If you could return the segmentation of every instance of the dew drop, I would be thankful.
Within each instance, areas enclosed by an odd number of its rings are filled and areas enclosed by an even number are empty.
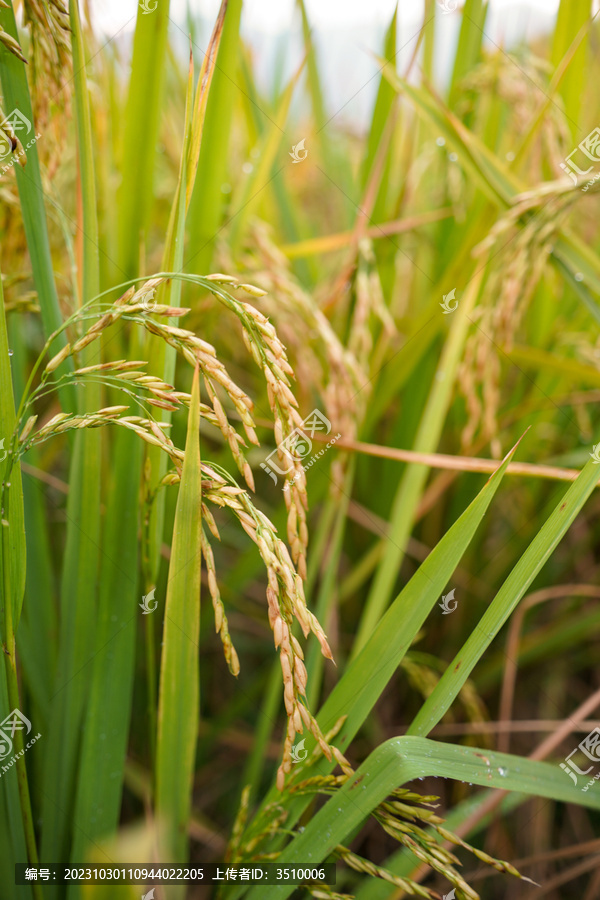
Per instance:
[[[575,273],[574,277],[577,282],[580,282],[584,280],[584,277],[582,273],[578,272],[579,273]]]
[[[11,356],[13,356],[14,351],[11,349],[8,350],[8,355]]]
[[[506,777],[507,773],[508,775],[508,771],[506,768],[500,767],[498,769],[498,774],[502,777]]]
[[[458,159],[458,158],[457,154],[452,152],[448,155],[448,159],[452,162],[456,162]]]
[[[445,144],[445,139],[442,137],[438,137],[436,140],[436,144],[441,147],[443,147]]]

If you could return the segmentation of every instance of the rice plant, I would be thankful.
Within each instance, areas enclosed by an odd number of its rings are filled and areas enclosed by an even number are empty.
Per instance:
[[[561,0],[553,32],[510,47],[493,42],[486,0],[426,0],[422,26],[406,47],[402,4],[395,10],[372,68],[376,90],[368,128],[358,132],[330,107],[322,53],[304,0],[297,0],[295,27],[304,47],[300,62],[265,88],[241,25],[243,0],[223,0],[209,31],[193,7],[183,28],[166,0],[140,1],[130,33],[105,39],[93,25],[93,5],[61,0],[0,0],[0,295],[1,634],[4,663],[0,670],[0,897],[10,900],[113,898],[402,898],[596,897],[599,890],[600,689],[595,661],[599,630],[595,514],[599,505],[600,269],[595,212],[600,141],[595,83],[598,26],[590,0]],[[222,874],[165,879],[162,871],[199,871],[211,864]],[[451,47],[452,73],[440,81],[435,61]]]

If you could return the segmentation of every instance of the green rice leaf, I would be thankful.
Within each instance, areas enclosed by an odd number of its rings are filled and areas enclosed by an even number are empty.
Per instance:
[[[34,284],[39,298],[44,334],[46,338],[61,326],[63,320],[58,301],[46,220],[44,197],[37,146],[35,142],[27,150],[27,163],[24,170],[16,161],[14,165],[25,234],[31,261]],[[10,52],[1,52],[0,57],[0,77],[5,111],[19,110],[31,125],[31,135],[36,134],[35,121],[27,79],[25,64]],[[6,8],[0,8],[0,27],[15,39],[19,38],[12,4]],[[64,409],[72,409],[74,405],[74,390],[71,384],[62,387],[59,395]],[[56,353],[66,345],[66,336],[62,332],[53,343],[52,353]],[[58,372],[73,371],[72,359],[68,358]]]
[[[600,794],[591,791],[584,793],[566,777],[560,778],[557,764],[529,760],[524,757],[450,744],[443,744],[423,738],[403,736],[389,740],[379,746],[344,785],[306,825],[278,857],[277,862],[283,866],[301,863],[313,866],[326,860],[336,846],[363,824],[371,812],[395,789],[417,778],[433,776],[523,793],[600,810]],[[292,884],[269,888],[269,900],[285,900],[295,889]],[[248,894],[249,900],[259,900],[263,888],[255,887]]]
[[[392,504],[389,532],[383,556],[376,573],[361,619],[353,650],[355,656],[363,646],[389,603],[408,540],[412,531],[416,511],[429,471],[427,467],[414,464],[407,466],[403,473]],[[421,417],[413,448],[417,452],[432,452],[437,448],[451,401],[454,382],[471,322],[470,314],[478,297],[483,270],[468,285],[457,311]]]
[[[485,613],[445,672],[411,724],[408,733],[416,735],[426,735],[447,711],[476,664],[515,608],[527,589],[561,540],[597,484],[600,474],[597,463],[591,458],[576,480],[570,487],[511,572]]]
[[[508,464],[516,451],[514,447],[477,496],[431,552],[385,614],[363,648],[349,665],[322,707],[317,718],[322,732],[326,733],[333,728],[342,716],[346,717],[335,743],[345,751],[375,705],[445,587],[482,520],[502,480]],[[293,801],[292,824],[302,812],[309,800]],[[314,767],[315,772],[324,773],[331,770],[335,764],[322,759]],[[280,796],[274,787],[265,799],[263,806]]]
[[[187,830],[190,813],[194,766],[198,730],[200,686],[198,660],[201,576],[201,477],[199,431],[199,376],[196,368],[192,391],[183,469],[176,509],[167,589],[160,677],[156,772],[156,811],[163,828],[161,845],[166,858],[182,863],[187,861]]]
[[[222,218],[225,200],[221,185],[226,182],[229,162],[228,154],[232,118],[238,93],[236,85],[238,47],[242,0],[229,0],[214,73],[206,107],[205,130],[201,145],[196,179],[188,213],[189,246],[193,264],[193,271],[203,275],[208,272],[214,248],[214,240]]]
[[[590,26],[593,12],[593,4],[588,0],[574,3],[569,0],[561,0],[556,21],[552,45],[551,62],[557,68],[569,50],[572,43],[583,29],[584,37],[570,63],[559,89],[575,143],[580,139],[578,132],[581,118],[582,86],[586,78]]]
[[[94,644],[98,579],[99,575],[101,439],[100,430],[83,429],[77,431],[73,449],[67,510],[67,533],[61,587],[61,630],[59,642],[59,661],[45,762],[45,780],[43,798],[42,856],[48,860],[64,860],[69,858],[69,834],[71,830],[81,726],[88,693],[91,670],[88,664],[96,648]],[[77,0],[70,2],[78,144],[82,205],[82,304],[99,294],[99,252],[97,210],[90,107],[83,42]],[[78,412],[96,411],[101,405],[100,385],[92,381],[78,399]],[[81,352],[82,365],[97,363],[97,347],[91,345]]]
[[[163,271],[183,271],[185,224],[198,166],[207,100],[214,71],[227,8],[227,0],[222,1],[200,72],[194,101],[193,78],[193,60],[191,54],[187,89],[184,137],[181,154],[177,189],[172,206],[163,256]],[[150,579],[155,585],[158,576],[164,527],[164,493],[160,493],[153,504],[150,520],[149,552],[150,562]],[[166,382],[172,385],[175,375],[176,351],[162,340],[150,338],[146,351],[153,360],[154,371]],[[165,456],[159,449],[150,447],[147,453],[153,486],[157,484],[165,474],[167,464]],[[180,306],[181,290],[181,281],[176,279],[158,290],[159,300],[174,308]],[[165,409],[161,417],[161,422],[171,422],[171,413]]]
[[[138,5],[128,97],[123,120],[123,140],[121,151],[122,186],[119,195],[118,229],[119,267],[118,281],[123,279],[119,276],[133,277],[138,274],[140,247],[147,230],[153,192],[154,174],[162,99],[170,5],[169,0],[160,0],[151,16]]]

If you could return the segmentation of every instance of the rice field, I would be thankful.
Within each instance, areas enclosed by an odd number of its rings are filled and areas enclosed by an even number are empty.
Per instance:
[[[166,0],[131,2],[131,26],[107,37],[94,24],[94,0],[0,0],[0,467],[1,473],[0,900],[281,900],[304,897],[366,900],[599,899],[600,893],[600,679],[599,675],[600,269],[597,192],[600,179],[599,26],[591,0],[561,0],[551,32],[507,44],[493,40],[486,0],[426,0],[420,29],[411,34],[400,2],[369,65],[373,100],[364,129],[332,105],[323,50],[305,0],[295,0],[294,38],[303,48],[296,66],[275,65],[268,86],[242,23],[243,0],[224,0],[209,25],[201,3],[181,22]],[[438,61],[451,55],[449,77],[440,77]]]

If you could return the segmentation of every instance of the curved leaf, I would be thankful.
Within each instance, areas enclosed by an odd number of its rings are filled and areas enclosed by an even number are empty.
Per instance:
[[[277,859],[279,865],[299,863],[313,866],[325,860],[337,845],[362,824],[376,806],[395,789],[416,778],[436,776],[577,804],[600,810],[600,792],[582,792],[567,777],[561,778],[558,767],[550,763],[534,761],[518,756],[450,744],[443,744],[423,738],[405,736],[391,739],[380,745],[305,827]],[[284,900],[296,889],[292,884],[269,888],[269,900]],[[259,900],[264,889],[256,886],[248,894],[249,900]]]

